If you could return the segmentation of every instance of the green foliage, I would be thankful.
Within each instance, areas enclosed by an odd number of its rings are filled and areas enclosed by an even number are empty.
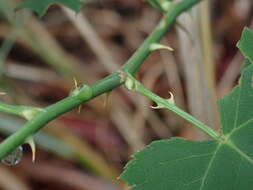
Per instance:
[[[242,38],[238,44],[238,46],[246,58],[246,60],[241,72],[242,76],[239,85],[228,95],[219,101],[219,108],[221,116],[221,133],[219,134],[206,126],[188,114],[180,110],[173,104],[146,90],[142,85],[135,82],[134,78],[126,83],[129,87],[146,96],[157,103],[157,108],[166,108],[171,110],[192,123],[211,136],[213,140],[198,142],[187,140],[180,138],[173,138],[169,140],[162,140],[154,142],[146,148],[134,155],[134,159],[127,165],[125,171],[120,177],[132,186],[132,190],[165,190],[169,189],[178,190],[225,190],[229,189],[236,190],[248,190],[253,188],[253,181],[250,179],[253,174],[253,150],[251,146],[253,142],[253,100],[252,102],[253,94],[253,34],[250,30],[246,28],[243,33]],[[0,144],[0,158],[2,159],[17,147],[24,143],[27,138],[40,130],[44,125],[58,116],[91,99],[103,93],[110,91],[123,83],[119,74],[115,72],[91,86],[84,86],[73,91],[70,96],[59,102],[46,108],[42,111],[31,118],[23,127]],[[119,69],[123,72],[127,71],[132,76],[151,52],[150,47],[159,41],[181,13],[186,11],[202,0],[188,0],[177,2],[172,2],[168,0],[148,0],[150,4],[166,13],[164,17],[156,28],[124,66]],[[36,12],[39,16],[43,16],[48,8],[51,4],[60,3],[78,12],[83,4],[80,0],[45,0],[41,1],[31,0],[25,0],[16,10],[28,8]],[[1,104],[0,109],[6,112],[20,115],[20,110],[15,107]]]
[[[16,11],[26,8],[30,9],[35,12],[41,17],[45,14],[47,9],[48,9],[50,5],[55,4],[62,4],[67,7],[75,11],[75,12],[79,12],[81,8],[84,4],[84,3],[79,0],[40,0],[42,1],[34,0],[23,0],[25,1],[14,10]]]
[[[219,101],[219,108],[221,115],[221,134],[219,139],[201,142],[197,142],[186,140],[179,138],[173,138],[169,140],[162,140],[154,142],[143,150],[135,154],[133,160],[128,163],[121,177],[125,181],[132,186],[132,190],[163,190],[167,189],[180,190],[240,190],[248,190],[253,188],[253,183],[252,179],[253,171],[253,151],[252,147],[253,141],[253,72],[253,66],[247,59],[242,70],[240,84],[234,88],[232,92]],[[253,38],[253,34],[249,29],[245,29],[238,45],[244,55],[250,59],[253,55],[252,50]]]
[[[246,58],[250,60],[251,63],[253,63],[253,52],[252,54],[253,46],[253,33],[249,28],[245,28],[243,31],[241,40],[238,42],[237,46],[241,51]]]

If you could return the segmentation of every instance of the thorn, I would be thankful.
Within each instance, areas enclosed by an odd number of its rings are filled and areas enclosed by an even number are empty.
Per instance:
[[[26,143],[30,146],[32,153],[32,161],[34,164],[35,160],[36,152],[36,147],[33,137],[29,137],[26,141]]]
[[[150,108],[155,109],[159,109],[161,108],[157,105],[158,106],[150,106]]]
[[[110,92],[105,94],[105,98],[103,104],[104,109],[106,109],[106,108],[108,104],[109,97],[111,93]]]
[[[174,49],[173,48],[162,44],[155,43],[150,45],[150,50],[153,51],[165,49],[165,50],[174,51]]]
[[[79,105],[78,108],[78,114],[80,114],[82,110],[82,105]]]
[[[70,94],[71,95],[77,95],[79,91],[78,83],[75,77],[73,77],[74,86],[71,91]]]
[[[169,103],[173,104],[174,106],[175,104],[174,96],[171,91],[170,93],[169,91],[170,96],[169,100],[168,98]]]
[[[158,106],[149,106],[153,109],[160,109],[165,108],[163,105],[159,104],[156,105]]]
[[[73,79],[75,88],[78,88],[78,84],[76,78],[74,77]]]

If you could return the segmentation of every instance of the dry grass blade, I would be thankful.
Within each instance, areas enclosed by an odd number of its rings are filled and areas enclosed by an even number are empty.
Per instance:
[[[54,126],[46,130],[49,131],[72,147],[74,151],[76,154],[76,158],[80,159],[85,166],[85,163],[87,167],[92,169],[93,172],[102,177],[109,180],[116,182],[115,180],[119,174],[119,173],[114,167],[109,165],[101,154],[91,148],[91,146],[77,137],[67,128],[62,126],[60,128],[56,122],[54,122]]]
[[[239,75],[240,71],[240,68],[244,59],[242,55],[238,53],[239,54],[236,54],[234,58],[230,63],[228,67],[222,77],[218,85],[218,89],[219,97],[222,97],[228,93],[229,93],[232,88],[233,87],[236,80]]]
[[[64,7],[61,8],[64,12],[69,18],[74,25],[79,31],[84,40],[88,43],[90,47],[96,55],[101,63],[102,64],[104,65],[109,72],[113,72],[117,70],[119,67],[116,63],[108,49],[105,45],[102,40],[99,36],[96,31],[88,21],[85,16],[81,13],[79,13],[76,17],[76,14],[72,11]]]
[[[100,179],[77,170],[73,168],[65,168],[61,166],[58,166],[54,164],[46,163],[38,163],[35,165],[26,160],[24,160],[23,165],[19,167],[21,167],[26,170],[26,171],[33,179],[45,182],[45,183],[49,183],[56,182],[62,186],[66,186],[70,189],[89,190],[120,190],[120,187],[104,180]],[[17,188],[20,190],[22,189]]]
[[[185,14],[179,18],[179,22],[187,29],[188,33],[179,29],[178,30],[180,45],[180,50],[182,61],[182,65],[185,76],[187,97],[190,113],[200,120],[206,123],[210,126],[216,126],[217,120],[216,109],[216,100],[211,92],[213,90],[210,86],[209,79],[206,73],[209,72],[203,64],[202,60],[203,60],[200,41],[199,38],[200,35],[199,30],[199,23],[197,17],[198,9],[194,8],[191,13]],[[200,133],[198,138],[205,138]]]
[[[0,188],[6,190],[31,190],[25,183],[25,182],[16,176],[13,171],[2,166],[0,168]]]

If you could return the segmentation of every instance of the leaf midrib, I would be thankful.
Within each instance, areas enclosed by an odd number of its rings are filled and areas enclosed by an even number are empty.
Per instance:
[[[239,148],[230,140],[229,139],[225,145],[229,146],[230,148],[236,152],[242,157],[250,163],[251,163],[252,166],[253,164],[253,159],[247,155],[247,154],[240,150],[240,148]]]

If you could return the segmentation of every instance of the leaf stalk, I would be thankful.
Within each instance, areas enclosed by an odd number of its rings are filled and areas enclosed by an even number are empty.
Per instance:
[[[130,74],[129,73],[125,73],[126,77],[125,78],[125,85],[129,90],[133,90],[140,94],[141,94],[153,101],[158,105],[154,108],[168,109],[192,124],[199,129],[209,136],[216,140],[220,140],[220,134],[215,131],[211,128],[194,117],[181,109],[171,102],[170,99],[166,99],[162,98],[144,87],[144,85],[142,84],[137,80]]]

